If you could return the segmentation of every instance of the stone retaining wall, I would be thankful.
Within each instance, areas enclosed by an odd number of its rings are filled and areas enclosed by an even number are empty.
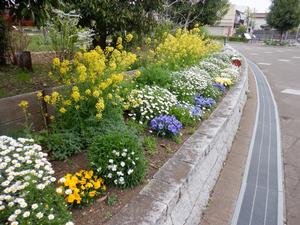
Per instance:
[[[198,225],[201,219],[202,213],[208,202],[212,190],[217,180],[233,141],[238,128],[244,105],[247,99],[248,83],[248,67],[245,60],[244,61],[240,82],[230,91],[212,114],[209,119],[204,121],[201,126],[183,145],[172,158],[165,163],[138,195],[122,208],[120,212],[111,219],[107,224],[111,225]]]

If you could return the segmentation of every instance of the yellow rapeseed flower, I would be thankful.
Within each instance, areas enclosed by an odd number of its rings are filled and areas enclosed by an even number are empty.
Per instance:
[[[66,111],[67,110],[63,107],[62,106],[59,110],[60,113],[64,114]]]
[[[133,36],[130,32],[129,34],[127,34],[125,38],[126,42],[131,42],[133,38]]]
[[[55,67],[59,67],[60,65],[60,59],[56,57],[56,58],[53,59],[53,64]]]
[[[17,105],[20,107],[24,110],[26,110],[27,109],[29,105],[28,101],[23,100]]]

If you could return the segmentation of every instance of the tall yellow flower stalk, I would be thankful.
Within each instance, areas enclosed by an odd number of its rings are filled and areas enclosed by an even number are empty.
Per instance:
[[[53,63],[53,71],[51,72],[51,76],[62,84],[67,86],[67,90],[62,94],[54,92],[50,95],[44,96],[44,100],[49,104],[55,105],[59,114],[66,119],[66,117],[72,117],[76,114],[76,118],[90,114],[94,116],[99,120],[102,118],[102,114],[108,101],[113,104],[117,104],[117,101],[121,98],[118,94],[118,87],[124,78],[124,71],[129,70],[131,66],[137,59],[135,54],[122,50],[122,39],[118,38],[118,46],[115,48],[109,46],[104,51],[99,47],[89,51],[80,51],[76,53],[72,62],[67,60],[61,61],[57,58],[54,58]],[[133,38],[130,35],[127,39]]]

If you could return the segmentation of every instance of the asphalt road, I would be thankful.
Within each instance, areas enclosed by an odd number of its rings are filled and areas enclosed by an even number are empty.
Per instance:
[[[285,215],[287,225],[300,225],[300,47],[275,47],[263,46],[256,44],[230,44],[235,48],[241,52],[246,57],[259,66],[259,67],[266,76],[275,97],[278,107],[280,120],[282,145],[284,162],[285,200]]]

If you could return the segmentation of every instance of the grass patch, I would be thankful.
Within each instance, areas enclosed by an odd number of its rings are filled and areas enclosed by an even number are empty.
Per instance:
[[[156,138],[152,136],[145,136],[143,141],[143,145],[148,153],[151,155],[155,155],[157,152],[157,147]]]
[[[48,73],[51,69],[51,64],[33,64],[33,72],[22,70],[16,66],[10,65],[0,67],[0,98],[12,96],[25,93],[43,89],[49,87],[57,86],[58,84],[53,81],[48,75]]]
[[[110,206],[115,206],[117,204],[118,200],[118,198],[116,194],[114,193],[112,193],[112,194],[108,196],[107,200],[107,204]]]
[[[49,44],[49,40],[45,39],[42,34],[36,34],[38,35],[34,35],[30,36],[30,39],[29,44],[26,49],[26,50],[31,51],[37,52],[42,51],[51,51],[53,50],[50,43]]]

